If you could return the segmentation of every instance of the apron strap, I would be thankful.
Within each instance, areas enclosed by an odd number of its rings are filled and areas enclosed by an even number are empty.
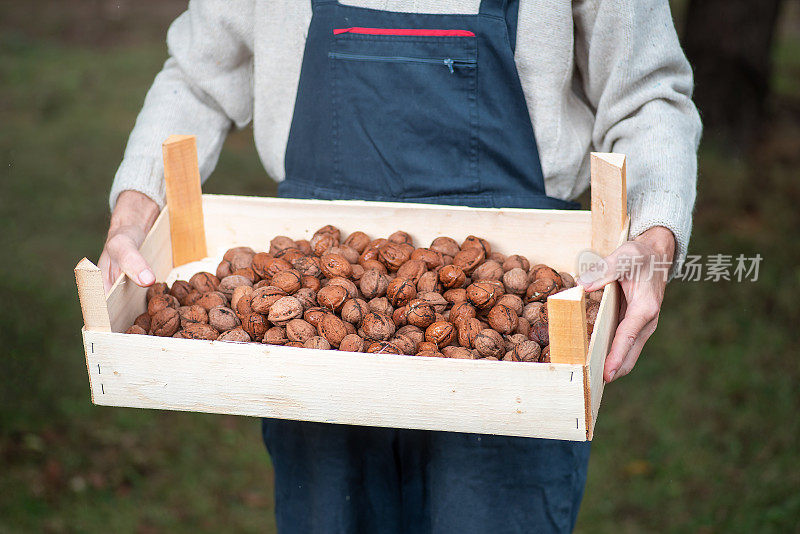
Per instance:
[[[329,4],[337,4],[339,0],[312,0],[312,10],[322,5]]]
[[[479,11],[480,14],[487,15],[506,20],[509,42],[511,47],[512,53],[515,52],[518,14],[519,0],[481,0]]]

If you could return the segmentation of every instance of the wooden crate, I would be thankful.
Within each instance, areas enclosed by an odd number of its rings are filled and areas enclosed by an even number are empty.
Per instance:
[[[548,298],[552,363],[525,363],[340,352],[254,344],[167,338],[122,334],[145,309],[145,290],[122,276],[106,296],[98,268],[85,258],[74,269],[84,318],[83,337],[92,401],[98,405],[206,412],[361,425],[482,433],[585,441],[592,439],[603,388],[602,368],[618,321],[619,288],[616,282],[606,287],[591,340],[586,337],[584,293],[579,287]],[[592,154],[592,211],[492,209],[355,201],[319,201],[211,195],[201,195],[193,137],[171,137],[164,146],[168,202],[140,249],[160,281],[185,278],[200,270],[214,270],[225,249],[242,244],[263,251],[276,234],[308,239],[317,228],[332,223],[346,233],[362,230],[377,238],[402,228],[410,233],[418,244],[426,244],[441,234],[461,240],[470,234],[485,236],[500,253],[518,253],[561,270],[574,272],[578,254],[589,248],[606,255],[627,237],[624,155]]]

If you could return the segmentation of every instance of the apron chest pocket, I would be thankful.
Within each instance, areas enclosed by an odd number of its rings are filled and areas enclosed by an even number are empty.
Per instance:
[[[366,28],[348,28],[334,31],[331,50],[328,54],[332,82],[333,122],[334,178],[338,185],[349,190],[357,189],[397,199],[480,192],[477,170],[478,119],[477,110],[477,50],[474,34],[463,30],[379,30]]]

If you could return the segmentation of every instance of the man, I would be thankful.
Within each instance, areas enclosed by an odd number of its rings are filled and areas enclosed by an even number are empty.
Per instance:
[[[383,0],[283,0],[274,2],[195,0],[167,34],[170,56],[151,88],[135,126],[111,192],[112,222],[100,264],[108,284],[122,271],[142,286],[154,283],[154,275],[136,250],[165,202],[160,145],[170,133],[196,133],[202,178],[211,174],[229,128],[253,122],[257,149],[268,173],[278,181],[281,196],[430,202],[484,207],[573,208],[571,200],[588,187],[588,151],[593,150],[628,153],[628,200],[633,238],[608,258],[610,276],[584,286],[591,292],[618,274],[623,263],[679,260],[686,254],[695,194],[696,152],[701,126],[691,99],[692,73],[678,43],[666,0],[584,0],[571,3],[541,0]],[[266,420],[263,433],[276,470],[276,517],[281,532],[567,532],[573,528],[585,481],[590,446],[584,443]],[[656,324],[666,280],[624,278],[625,311],[604,367],[607,382],[629,373]]]

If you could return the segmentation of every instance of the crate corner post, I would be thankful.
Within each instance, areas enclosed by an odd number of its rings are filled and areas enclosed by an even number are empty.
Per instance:
[[[593,251],[604,257],[611,253],[617,247],[620,234],[625,224],[627,216],[626,163],[626,155],[615,153],[599,153],[593,152],[590,157],[591,203],[591,225],[592,229],[591,246]]]
[[[203,214],[201,182],[197,152],[196,136],[191,135],[172,135],[165,140],[162,146],[166,192],[174,267],[202,259],[207,256],[207,248]]]
[[[111,324],[102,277],[102,271],[92,262],[85,257],[78,262],[74,270],[78,294],[84,322],[84,329],[89,330],[111,332]]]
[[[582,365],[586,363],[588,348],[586,317],[586,302],[585,293],[582,286],[577,286],[547,297],[548,319],[548,331],[550,343],[550,363],[560,363]]]

